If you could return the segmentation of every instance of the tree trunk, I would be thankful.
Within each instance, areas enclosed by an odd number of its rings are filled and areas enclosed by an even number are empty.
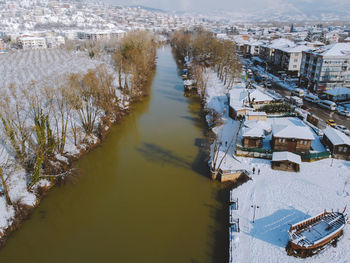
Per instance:
[[[0,166],[0,175],[1,183],[3,187],[4,191],[4,193],[6,200],[7,205],[12,205],[12,203],[9,195],[8,190],[6,183],[4,179],[3,172],[2,168]]]

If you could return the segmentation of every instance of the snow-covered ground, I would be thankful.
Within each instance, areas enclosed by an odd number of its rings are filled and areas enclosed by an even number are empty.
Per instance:
[[[239,210],[235,211],[234,217],[240,219],[240,233],[233,233],[232,237],[233,241],[231,251],[234,262],[318,262],[350,262],[350,225],[345,226],[344,233],[335,247],[329,246],[314,257],[303,259],[297,259],[286,254],[285,247],[289,241],[288,232],[290,225],[317,214],[325,210],[343,210],[345,206],[350,206],[350,162],[346,161],[326,159],[310,163],[301,163],[300,173],[277,171],[270,168],[270,161],[266,160],[238,157],[243,167],[251,171],[253,167],[260,170],[260,175],[255,173],[250,181],[233,190],[233,196],[239,199]],[[252,205],[257,205],[255,221],[252,224],[253,210]]]
[[[228,110],[226,94],[228,91],[218,79],[213,71],[208,72],[209,78],[206,94],[206,107],[216,110],[222,117],[223,124],[212,129],[219,141],[228,142],[233,141],[227,154],[223,160],[221,168],[224,170],[228,169],[237,170],[244,169],[250,172],[252,179],[233,190],[233,197],[239,199],[239,210],[235,211],[234,217],[240,220],[240,233],[233,233],[231,248],[232,262],[267,262],[271,263],[290,262],[350,262],[350,228],[348,224],[345,228],[344,233],[336,247],[329,246],[314,257],[303,259],[295,258],[287,255],[285,248],[288,242],[288,232],[290,225],[321,212],[325,209],[330,210],[343,210],[346,205],[350,208],[350,161],[326,159],[314,162],[301,164],[299,173],[287,172],[272,170],[270,160],[240,157],[234,156],[236,137],[240,127],[240,123],[228,117]],[[315,151],[324,151],[324,148],[316,134],[312,131],[315,137],[312,147]],[[224,142],[220,148],[218,160],[225,156],[226,146]],[[252,223],[253,211],[252,205],[260,206],[256,211],[255,223]],[[271,118],[268,122],[280,122],[283,120]],[[298,125],[306,125],[298,119]],[[282,121],[289,122],[290,118],[286,118]],[[251,174],[254,166],[255,174]],[[214,146],[212,145],[211,159]],[[210,123],[210,117],[206,118]],[[260,174],[256,173],[260,169]]]
[[[95,68],[100,64],[105,62],[97,59],[90,59],[86,52],[70,52],[64,49],[42,49],[40,50],[21,50],[4,54],[0,56],[0,73],[1,79],[0,86],[0,90],[9,88],[11,83],[17,86],[29,86],[27,87],[42,85],[40,86],[49,85],[62,85],[62,80],[67,74],[81,72],[85,72],[89,69]]]

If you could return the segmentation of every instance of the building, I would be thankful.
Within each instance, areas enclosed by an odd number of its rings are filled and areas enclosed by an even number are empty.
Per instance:
[[[309,47],[305,45],[298,45],[298,46],[276,49],[274,55],[274,65],[277,69],[276,70],[287,74],[293,77],[297,77],[300,75],[300,71],[302,60],[302,52],[310,50],[310,47]]]
[[[350,88],[340,87],[339,88],[331,89],[333,90],[325,91],[324,94],[326,95],[326,99],[329,100],[336,102],[349,101],[350,101]]]
[[[341,86],[350,87],[350,43],[337,43],[331,45],[325,46],[315,50],[308,51],[304,51],[301,65],[300,76],[304,79],[309,90],[320,92]]]
[[[19,37],[18,40],[18,44],[20,48],[25,49],[44,49],[47,47],[45,38],[41,37]]]
[[[254,109],[257,109],[265,105],[269,104],[275,100],[273,97],[264,92],[259,89],[247,89],[244,87],[235,86],[237,87],[232,88],[228,94],[227,94],[229,102],[229,115],[231,118],[235,118],[238,116],[243,116]]]
[[[286,151],[282,151],[284,152],[273,152],[272,157],[271,168],[277,170],[290,171],[295,172],[299,172],[300,170],[301,158],[299,155]]]
[[[311,143],[314,139],[314,136],[309,127],[304,126],[288,125],[284,125],[274,124],[270,127],[272,127],[272,135],[271,146],[274,151],[285,151],[303,153],[309,153],[311,147]]]
[[[81,39],[85,39],[95,41],[104,41],[112,39],[122,39],[126,34],[126,32],[122,30],[117,30],[115,31],[94,31],[78,32],[78,38]]]
[[[263,146],[264,131],[258,127],[254,127],[252,128],[247,128],[243,129],[242,134],[242,143],[243,147],[248,148],[262,148]]]
[[[65,45],[65,40],[63,36],[52,36],[50,37],[45,37],[46,43],[48,48],[56,48],[61,47]]]
[[[328,125],[324,132],[323,141],[329,148],[332,154],[335,158],[345,159],[346,160],[350,160],[350,137],[344,134],[344,133],[329,126]]]
[[[255,112],[251,111],[247,113],[247,120],[256,120],[265,121],[267,120],[267,116],[266,112]]]

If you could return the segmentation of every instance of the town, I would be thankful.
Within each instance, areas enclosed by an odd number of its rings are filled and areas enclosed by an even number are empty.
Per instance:
[[[28,242],[51,241],[41,245],[45,256],[56,255],[51,262],[74,261],[95,262],[104,254],[102,261],[147,262],[331,262],[347,262],[350,258],[349,246],[350,240],[348,209],[350,202],[350,25],[345,14],[290,14],[285,10],[271,14],[271,20],[264,17],[267,10],[243,13],[236,11],[215,11],[211,12],[163,10],[162,5],[150,7],[136,4],[125,5],[106,1],[42,0],[36,1],[0,0],[0,255],[0,261],[15,262],[27,260],[40,263],[43,259],[37,248],[26,246]],[[70,259],[65,257],[74,250]]]

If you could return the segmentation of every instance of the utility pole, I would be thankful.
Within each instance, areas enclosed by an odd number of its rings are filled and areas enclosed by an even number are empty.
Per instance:
[[[254,210],[253,214],[253,218],[252,222],[254,223],[255,219],[256,208],[257,209],[260,207],[257,205],[251,205],[251,206]]]

